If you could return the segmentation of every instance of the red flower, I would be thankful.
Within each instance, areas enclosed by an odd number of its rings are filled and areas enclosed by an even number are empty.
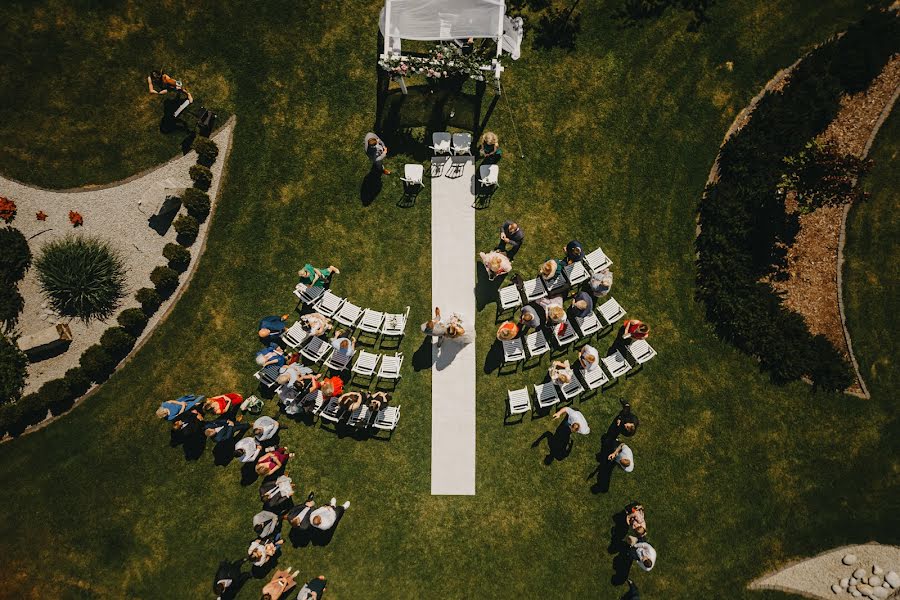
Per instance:
[[[83,217],[77,212],[73,211],[69,211],[69,219],[71,223],[72,223],[74,227],[83,226]]]
[[[12,222],[16,215],[17,208],[15,202],[3,197],[0,197],[0,220],[2,220],[8,224]]]
[[[36,219],[39,221],[44,221],[47,219],[48,215],[41,210],[36,213]]]

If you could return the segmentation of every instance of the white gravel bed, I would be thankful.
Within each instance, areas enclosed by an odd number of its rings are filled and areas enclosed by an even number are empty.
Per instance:
[[[96,321],[86,324],[78,319],[60,317],[49,310],[38,283],[35,269],[31,268],[18,286],[25,302],[16,331],[21,335],[29,335],[56,323],[68,323],[74,338],[68,349],[59,355],[29,365],[25,394],[35,391],[45,382],[63,376],[68,369],[77,366],[84,350],[97,342],[108,327],[117,325],[116,318],[123,309],[140,306],[133,294],[142,287],[154,287],[148,276],[155,267],[168,264],[161,252],[167,243],[176,241],[177,234],[171,225],[163,236],[150,227],[149,219],[161,200],[165,198],[167,188],[185,188],[193,185],[187,171],[196,161],[196,153],[192,151],[139,177],[106,187],[60,192],[31,187],[0,177],[0,195],[17,203],[17,215],[12,225],[25,234],[34,257],[38,256],[43,245],[71,233],[95,236],[106,240],[122,255],[127,270],[126,295],[115,315],[106,321]],[[180,294],[190,277],[203,248],[213,212],[200,227],[197,239],[191,247],[191,267],[180,279],[178,288],[151,318],[138,343],[148,336]],[[211,137],[219,147],[219,157],[212,166],[213,179],[209,194],[214,208],[236,121],[233,117]],[[84,220],[83,226],[73,227],[69,220],[69,210],[79,212]],[[36,220],[38,210],[49,215],[45,221]]]
[[[794,563],[772,574],[768,574],[750,583],[749,589],[771,589],[798,594],[805,597],[818,599],[885,598],[900,598],[898,591],[900,566],[900,547],[884,545],[873,542],[868,544],[847,546],[834,549],[809,559]],[[852,592],[857,589],[861,590],[858,596]],[[898,585],[891,585],[888,580]],[[870,582],[877,585],[869,586]]]

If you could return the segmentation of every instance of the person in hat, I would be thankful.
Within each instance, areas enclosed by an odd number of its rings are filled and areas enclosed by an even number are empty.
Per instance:
[[[506,321],[498,327],[497,339],[503,341],[507,341],[515,339],[519,333],[519,328],[517,324],[511,321]]]
[[[566,264],[570,264],[582,260],[583,256],[583,246],[578,240],[571,240],[565,247]]]
[[[551,381],[556,384],[563,385],[570,383],[574,377],[574,373],[568,360],[562,361],[554,360],[548,370],[549,376]]]
[[[488,253],[480,252],[480,258],[488,274],[489,279],[493,281],[497,277],[510,272],[512,267],[511,262],[507,256],[501,252],[495,250]]]
[[[604,297],[610,292],[613,281],[613,274],[608,268],[592,275],[589,281],[589,286],[593,295],[598,298]]]

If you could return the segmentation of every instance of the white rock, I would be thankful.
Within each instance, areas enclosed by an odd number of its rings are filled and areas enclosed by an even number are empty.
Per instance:
[[[840,580],[839,584],[842,588],[846,589],[849,585],[849,578],[844,578]]]
[[[882,587],[886,588],[891,589],[891,587],[889,583],[885,582],[882,585]]]
[[[863,583],[859,583],[861,584],[857,585],[857,590],[863,594],[871,594],[874,588],[873,588],[867,584]]]
[[[856,563],[858,559],[855,555],[851,554],[846,554],[842,559],[843,564],[848,565],[852,565]]]
[[[868,584],[872,586],[873,587],[880,587],[883,582],[883,578],[877,575],[874,575],[868,578]]]
[[[880,600],[886,599],[891,593],[890,591],[882,587],[879,587],[874,589],[871,595]]]
[[[885,581],[894,589],[900,587],[900,576],[894,571],[889,571],[884,577]]]
[[[861,568],[857,568],[853,573],[853,577],[857,579],[857,580],[861,580],[865,577],[866,573],[866,571]]]
[[[833,593],[837,594],[841,592],[843,590],[842,589],[839,585],[835,584],[831,586]]]
[[[849,581],[850,585],[853,586],[857,585],[859,582],[859,580],[855,577],[851,577]]]
[[[874,564],[872,568],[872,571],[874,575],[883,575],[884,571],[879,565],[875,564]]]
[[[856,598],[862,597],[862,594],[858,591],[855,589],[853,591],[852,589],[851,595],[854,597],[858,597]]]

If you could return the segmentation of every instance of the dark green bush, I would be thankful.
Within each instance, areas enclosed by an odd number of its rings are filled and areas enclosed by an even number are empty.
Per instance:
[[[2,227],[0,231],[0,270],[0,285],[10,285],[20,281],[31,264],[32,255],[25,237],[18,229],[11,227]]]
[[[189,176],[194,182],[194,187],[195,187],[206,192],[210,187],[212,179],[212,175],[211,171],[208,167],[201,164],[195,164],[190,167],[189,172]]]
[[[101,337],[100,344],[110,355],[118,361],[125,357],[133,347],[135,342],[135,337],[130,334],[121,327],[111,327],[104,332]]]
[[[50,410],[53,415],[57,416],[65,412],[72,406],[74,398],[72,397],[68,382],[65,378],[62,378],[49,381],[42,385],[37,393],[41,397],[42,401]]]
[[[184,242],[184,245],[191,245],[199,233],[199,225],[197,220],[193,217],[189,215],[180,215],[173,221],[173,226],[178,235],[179,243]]]
[[[80,359],[80,366],[86,376],[92,381],[98,383],[105,381],[113,371],[118,361],[112,356],[99,344],[94,344],[85,350]]]
[[[209,195],[205,192],[196,188],[189,188],[185,190],[182,199],[183,203],[189,215],[194,217],[197,221],[202,223],[208,216],[211,208],[211,203]]]
[[[185,271],[190,262],[191,256],[189,250],[179,244],[173,243],[167,243],[163,251],[163,255],[169,262],[169,267],[176,271],[183,272]]]
[[[75,367],[66,371],[64,377],[68,386],[70,394],[73,400],[79,398],[87,392],[92,383],[90,379],[81,367]]]
[[[847,388],[855,382],[855,374],[849,364],[827,339],[823,335],[818,335],[813,338],[813,343],[810,349],[812,361],[810,376],[814,382],[815,387],[830,391],[839,391]]]
[[[108,243],[98,238],[69,235],[64,238],[50,242],[44,246],[35,263],[41,287],[52,308],[62,315],[77,317],[85,321],[108,318],[115,312],[125,294],[125,266],[120,254],[111,248]]]
[[[17,402],[21,411],[18,426],[22,430],[29,426],[35,425],[41,422],[48,416],[49,408],[49,404],[46,398],[38,393],[32,393],[24,396]]]
[[[193,149],[197,152],[198,156],[197,162],[207,167],[211,166],[215,161],[219,152],[218,146],[209,138],[201,136],[197,136],[193,143]]]
[[[167,298],[176,288],[178,284],[179,275],[177,271],[165,266],[157,266],[151,273],[150,278],[155,286],[157,291],[162,298]]]
[[[27,357],[18,347],[13,339],[0,334],[0,405],[17,400],[20,396],[25,384],[28,361]]]
[[[138,290],[135,295],[136,300],[140,303],[143,311],[148,317],[155,313],[163,301],[158,292],[153,288],[147,288],[145,287]]]
[[[142,309],[136,308],[130,308],[125,310],[117,316],[117,321],[123,329],[133,336],[137,337],[142,333],[149,319]]]
[[[17,402],[3,405],[0,405],[0,430],[10,434],[14,437],[20,435],[28,425],[25,421],[21,400]]]
[[[8,284],[0,283],[0,323],[4,324],[7,329],[14,327],[18,320],[19,315],[24,307],[24,301],[15,284]]]

